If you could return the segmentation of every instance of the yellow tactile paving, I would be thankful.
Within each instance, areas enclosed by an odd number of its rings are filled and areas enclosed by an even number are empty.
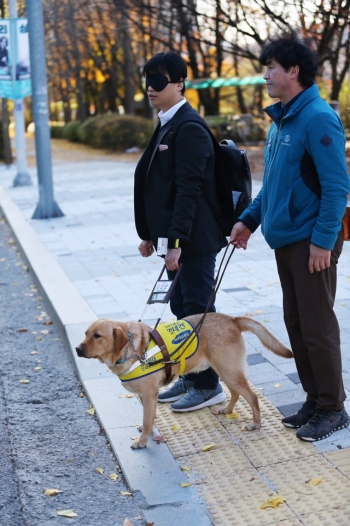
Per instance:
[[[274,464],[261,468],[260,472],[268,478],[274,486],[276,486],[287,500],[288,504],[291,508],[298,516],[331,508],[338,508],[350,503],[350,480],[344,476],[335,468],[319,453],[311,457]],[[310,486],[309,480],[323,479],[317,486]]]
[[[343,474],[349,478],[350,478],[350,449],[343,449],[338,451],[329,453],[324,456],[329,459],[332,464]],[[350,525],[350,518],[349,523]]]
[[[194,485],[209,511],[214,526],[328,526],[350,526],[350,449],[321,455],[311,444],[296,439],[294,430],[286,429],[281,423],[281,414],[259,391],[252,387],[258,396],[262,417],[262,429],[248,433],[242,429],[252,418],[251,410],[245,400],[239,399],[234,410],[238,418],[228,419],[223,415],[213,415],[209,408],[189,413],[173,413],[167,404],[158,404],[156,424],[180,466],[184,468],[184,480]],[[275,508],[260,509],[260,505],[277,495],[283,496],[286,501]],[[316,486],[309,485],[311,479],[322,479]],[[202,447],[215,444],[213,449],[205,452]],[[224,386],[225,391],[229,398],[229,390]]]
[[[349,526],[350,522],[350,505],[342,507],[338,509],[327,509],[326,511],[319,513],[315,513],[308,515],[302,516],[303,526]]]

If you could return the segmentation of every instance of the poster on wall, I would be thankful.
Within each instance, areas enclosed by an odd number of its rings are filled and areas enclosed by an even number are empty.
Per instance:
[[[28,24],[27,19],[21,18],[19,19],[0,19],[0,97],[15,100],[21,99],[30,95],[32,90],[31,85],[29,48]]]

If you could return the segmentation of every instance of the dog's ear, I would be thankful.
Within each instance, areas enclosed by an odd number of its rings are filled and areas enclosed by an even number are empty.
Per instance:
[[[122,349],[127,345],[128,341],[128,335],[126,331],[122,327],[118,326],[119,327],[113,328],[114,348],[115,354],[119,354]]]

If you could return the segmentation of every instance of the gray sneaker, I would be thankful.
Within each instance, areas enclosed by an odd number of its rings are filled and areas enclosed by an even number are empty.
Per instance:
[[[187,412],[197,410],[209,406],[220,403],[226,400],[226,396],[220,384],[220,382],[215,390],[198,390],[193,388],[193,387],[189,389],[187,393],[183,396],[176,402],[169,407],[176,412]]]
[[[162,392],[159,392],[158,397],[158,402],[174,402],[178,400],[184,396],[191,387],[193,387],[193,381],[186,380],[186,377],[180,376],[176,382],[167,390]]]

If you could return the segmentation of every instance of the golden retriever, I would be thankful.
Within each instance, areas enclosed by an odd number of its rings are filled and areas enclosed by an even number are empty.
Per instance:
[[[249,431],[259,429],[261,422],[259,405],[257,396],[251,389],[245,376],[246,348],[242,332],[247,331],[254,333],[265,347],[277,355],[287,358],[293,358],[292,352],[270,333],[261,323],[248,317],[232,317],[219,313],[208,313],[200,329],[198,350],[186,360],[184,373],[203,371],[211,366],[230,389],[231,398],[227,406],[217,410],[215,414],[226,414],[231,413],[240,395],[249,403],[253,413],[253,421],[246,427]],[[126,373],[134,363],[143,357],[149,341],[151,328],[143,322],[128,321],[121,322],[106,318],[93,322],[86,331],[84,341],[75,348],[78,356],[86,358],[96,358],[107,365],[113,373],[120,376]],[[156,413],[157,399],[159,388],[165,384],[166,376],[164,367],[150,374],[124,383],[126,389],[138,395],[143,405],[143,424],[140,428],[141,436],[130,446],[135,449],[145,447],[152,431]],[[186,318],[192,326],[196,326],[203,315],[194,315]],[[177,363],[172,365],[172,374],[178,377],[180,365]]]

